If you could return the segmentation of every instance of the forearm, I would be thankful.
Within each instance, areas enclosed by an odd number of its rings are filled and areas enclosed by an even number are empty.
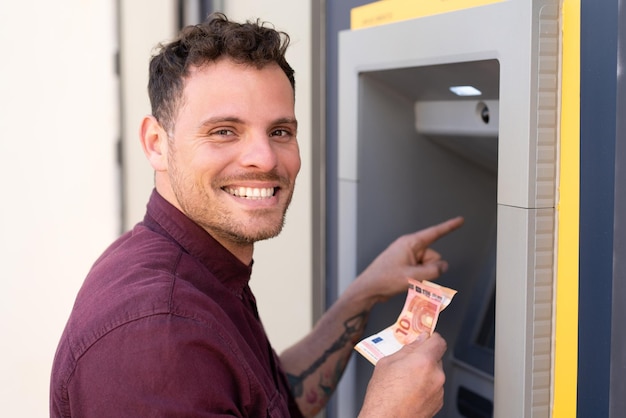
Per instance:
[[[341,297],[320,319],[312,331],[303,339],[281,354],[281,364],[287,374],[292,391],[301,410],[305,416],[313,416],[323,408],[334,391],[343,373],[355,345],[362,337],[369,313],[375,301],[371,299],[363,298],[356,289],[348,289]]]

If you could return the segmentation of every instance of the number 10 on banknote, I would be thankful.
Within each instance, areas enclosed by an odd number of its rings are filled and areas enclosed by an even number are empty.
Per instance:
[[[440,312],[448,306],[456,292],[455,290],[441,286],[429,281],[419,281],[408,278],[409,286],[407,295],[403,309],[396,322],[392,325],[380,332],[364,339],[356,345],[355,349],[373,364],[377,363],[379,359],[396,352],[403,346],[412,342],[422,333],[426,333],[430,335],[434,332]]]

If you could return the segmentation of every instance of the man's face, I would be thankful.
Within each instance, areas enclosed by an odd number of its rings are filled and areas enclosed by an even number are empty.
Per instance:
[[[224,59],[192,70],[186,81],[182,99],[167,145],[167,173],[157,173],[165,190],[164,196],[227,247],[249,245],[256,241],[276,236],[282,228],[285,213],[292,196],[296,177],[301,165],[297,137],[297,124],[294,112],[294,94],[290,82],[278,65],[273,64],[260,69]]]

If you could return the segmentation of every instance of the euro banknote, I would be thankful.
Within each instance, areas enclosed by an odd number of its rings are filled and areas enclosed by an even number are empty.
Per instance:
[[[419,281],[408,278],[409,286],[404,306],[396,322],[378,333],[364,339],[355,346],[355,350],[375,365],[381,358],[394,353],[405,345],[415,341],[420,334],[424,333],[433,334],[441,311],[447,307],[456,293],[455,290],[427,281]]]

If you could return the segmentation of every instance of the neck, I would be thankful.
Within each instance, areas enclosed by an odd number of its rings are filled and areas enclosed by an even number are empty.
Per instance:
[[[244,264],[249,266],[252,262],[254,246],[253,244],[236,244],[231,241],[227,241],[218,236],[212,235],[216,240],[230,252]]]

